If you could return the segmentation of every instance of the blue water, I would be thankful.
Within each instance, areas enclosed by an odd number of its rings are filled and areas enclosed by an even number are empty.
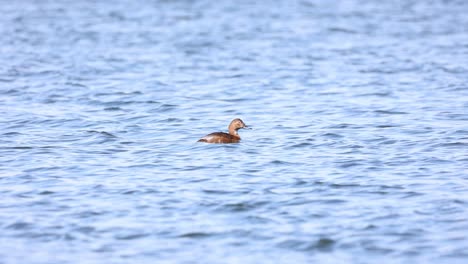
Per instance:
[[[468,1],[462,1],[184,1],[17,1],[3,1],[0,7],[0,249],[0,263],[402,263],[466,263],[468,250]],[[210,132],[225,131],[233,118],[242,118],[253,130],[240,130],[241,144],[213,145],[195,142]]]

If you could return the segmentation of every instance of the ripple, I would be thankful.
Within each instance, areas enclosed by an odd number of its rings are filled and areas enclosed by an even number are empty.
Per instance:
[[[93,130],[89,130],[85,132],[101,135],[109,138],[116,138],[116,136],[108,132],[104,131],[97,131]]]
[[[302,142],[304,143],[295,144],[291,146],[288,147],[290,148],[300,148],[312,146],[313,144],[306,142]]]
[[[34,149],[34,147],[28,146],[18,146],[14,147],[8,147],[4,149],[14,149],[23,150],[27,150]]]
[[[30,223],[24,222],[19,221],[21,222],[16,222],[5,227],[8,229],[19,230],[23,230],[32,228],[34,226]]]
[[[372,93],[367,93],[359,94],[356,96],[363,97],[389,97],[393,96],[391,92],[376,92]]]
[[[128,234],[118,234],[113,237],[118,240],[132,240],[144,238],[148,236],[149,236],[149,234],[143,233],[132,233]]]
[[[3,247],[0,263],[39,262],[76,262],[93,263],[154,262],[189,263],[199,260],[208,263],[237,263],[390,262],[404,263],[465,262],[467,200],[467,99],[466,77],[468,48],[464,26],[468,24],[465,1],[414,1],[400,5],[382,1],[347,1],[338,5],[323,1],[275,1],[275,5],[257,1],[120,1],[98,1],[92,6],[82,1],[42,1],[40,5],[27,1],[4,1],[0,7],[0,47],[0,176],[0,240]],[[256,129],[241,132],[242,142],[231,145],[196,144],[200,131],[226,129],[224,124],[239,116]]]
[[[190,233],[185,233],[178,236],[178,237],[183,238],[192,238],[197,239],[204,238],[208,238],[214,235],[214,234],[203,232],[188,232]]]
[[[336,243],[336,241],[330,238],[321,238],[316,241],[311,242],[307,242],[300,240],[288,240],[278,243],[278,247],[284,248],[302,251],[311,251],[315,250],[322,251],[327,251],[332,250],[333,247]]]
[[[375,110],[374,113],[385,115],[402,115],[409,114],[409,113],[401,111],[387,110]]]
[[[269,203],[265,201],[261,201],[259,202],[248,202],[230,203],[222,205],[219,209],[223,211],[236,212],[244,212],[253,210],[261,207]]]

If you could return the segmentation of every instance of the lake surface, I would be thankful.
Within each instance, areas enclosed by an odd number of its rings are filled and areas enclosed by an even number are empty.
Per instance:
[[[468,1],[122,1],[17,1],[3,1],[0,11],[0,263],[382,263],[467,263],[468,249]],[[233,118],[240,118],[255,129],[239,131],[242,139],[240,144],[218,145],[195,142],[210,132],[225,131]]]

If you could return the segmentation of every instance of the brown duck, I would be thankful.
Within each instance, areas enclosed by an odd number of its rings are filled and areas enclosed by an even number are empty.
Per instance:
[[[237,118],[233,120],[232,120],[228,127],[229,133],[219,132],[212,133],[205,136],[199,140],[197,141],[199,142],[212,143],[238,143],[241,139],[237,131],[242,128],[246,129],[248,128],[242,120],[238,118]]]

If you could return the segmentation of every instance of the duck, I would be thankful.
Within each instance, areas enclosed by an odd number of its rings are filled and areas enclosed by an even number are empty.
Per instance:
[[[233,120],[232,120],[228,127],[228,129],[229,133],[219,132],[215,132],[207,135],[198,140],[197,142],[214,143],[219,144],[234,143],[238,143],[241,139],[238,133],[239,128],[240,129],[250,129],[241,119],[237,118]]]

